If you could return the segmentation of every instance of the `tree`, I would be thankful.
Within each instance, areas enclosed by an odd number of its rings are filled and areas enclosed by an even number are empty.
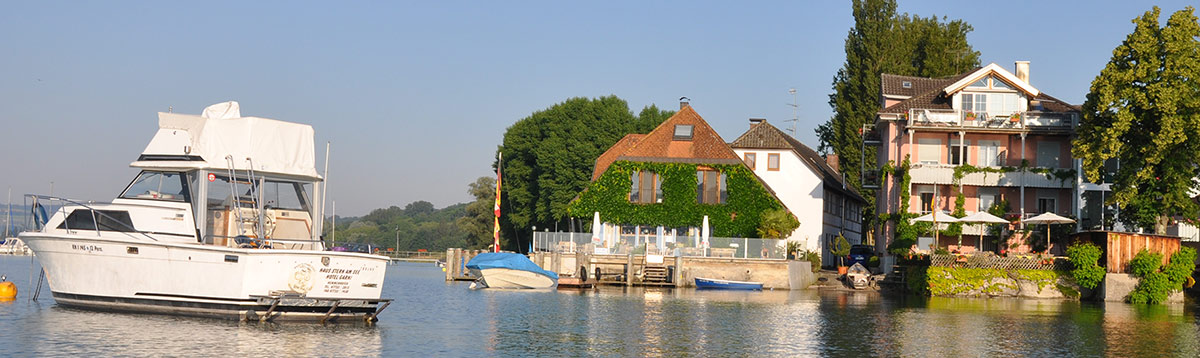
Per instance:
[[[793,214],[782,208],[765,211],[762,215],[762,219],[757,230],[759,237],[769,239],[783,239],[788,237],[800,224]]]
[[[860,167],[864,156],[862,150],[862,125],[871,125],[880,109],[881,73],[928,77],[942,77],[962,73],[979,66],[979,52],[973,50],[965,36],[974,29],[962,20],[949,21],[944,17],[939,20],[936,16],[925,18],[907,14],[896,14],[896,0],[855,0],[852,5],[855,22],[845,41],[846,62],[834,77],[833,91],[828,100],[835,114],[829,121],[815,128],[819,143],[818,150],[824,154],[837,153],[841,171],[845,173],[850,184],[864,194],[869,203],[863,207],[867,226],[874,217],[874,196],[861,190]],[[874,167],[874,148],[867,147],[866,159],[869,167]]]
[[[1092,182],[1100,180],[1105,160],[1116,158],[1120,166],[1112,180],[1113,195],[1108,200],[1122,208],[1120,220],[1127,225],[1144,228],[1154,227],[1156,232],[1163,233],[1168,216],[1178,216],[1193,219],[1200,213],[1200,207],[1191,199],[1191,191],[1200,189],[1196,178],[1200,177],[1200,80],[1200,26],[1191,6],[1173,14],[1161,29],[1158,20],[1161,11],[1156,7],[1133,20],[1136,29],[1114,50],[1110,61],[1093,82],[1083,107],[1082,120],[1073,144],[1072,155],[1083,160],[1084,172]]]
[[[606,150],[627,134],[636,133],[647,133],[672,115],[674,111],[663,111],[652,105],[645,108],[635,117],[625,101],[614,95],[592,99],[577,97],[568,100],[532,114],[516,122],[505,132],[502,146],[497,150],[503,153],[501,237],[514,238],[529,238],[533,226],[552,227],[567,217],[567,205],[589,184],[595,160]],[[525,247],[516,240],[505,240],[507,248],[520,251]]]
[[[495,188],[495,178],[484,176],[469,184],[469,192],[476,200],[466,205],[466,215],[457,219],[456,224],[467,236],[468,248],[485,248],[492,243],[493,239]]]

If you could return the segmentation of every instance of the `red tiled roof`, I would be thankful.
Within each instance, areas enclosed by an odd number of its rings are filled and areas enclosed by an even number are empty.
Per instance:
[[[741,160],[722,138],[690,106],[686,106],[647,134],[635,137],[627,136],[601,155],[597,160],[592,179],[597,180],[611,164],[618,160],[625,160],[645,162],[678,162],[704,164],[739,164]],[[693,125],[692,140],[674,140],[675,125]]]
[[[618,157],[645,136],[645,134],[628,134],[599,156],[596,161],[592,178],[593,181],[597,180],[601,175]]]

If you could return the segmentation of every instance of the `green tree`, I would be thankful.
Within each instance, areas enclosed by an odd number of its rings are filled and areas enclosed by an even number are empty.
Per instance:
[[[628,133],[647,133],[672,115],[674,111],[663,111],[652,105],[645,108],[636,116],[630,111],[627,102],[613,95],[591,99],[580,97],[572,98],[531,115],[516,122],[505,132],[502,146],[497,150],[503,153],[502,184],[502,238],[530,238],[532,226],[551,227],[560,222],[566,228],[567,205],[589,184],[595,160],[605,151]],[[509,249],[522,250],[525,246],[517,240],[502,240],[502,245]]]
[[[780,208],[765,211],[762,215],[762,219],[757,230],[759,237],[770,239],[783,239],[788,237],[800,224],[793,214],[784,209]]]
[[[845,40],[845,63],[835,76],[829,102],[835,114],[829,121],[815,128],[819,143],[818,149],[824,154],[837,153],[841,171],[846,172],[849,182],[867,198],[869,204],[864,206],[864,217],[868,226],[874,217],[874,197],[872,192],[863,192],[860,180],[860,167],[863,157],[861,132],[863,125],[872,125],[880,107],[881,73],[929,77],[942,77],[962,73],[979,66],[979,53],[969,45],[965,36],[974,29],[964,21],[896,13],[896,0],[853,0],[852,7],[855,24]],[[874,167],[875,151],[870,147],[866,147],[867,167]]]
[[[1191,191],[1200,188],[1194,178],[1200,177],[1200,80],[1200,26],[1191,6],[1173,14],[1161,29],[1158,20],[1161,11],[1156,7],[1133,20],[1136,29],[1114,50],[1110,61],[1093,82],[1083,108],[1083,117],[1072,150],[1074,157],[1082,158],[1085,174],[1093,181],[1099,180],[1106,160],[1116,158],[1121,163],[1112,181],[1113,195],[1108,199],[1122,208],[1120,220],[1127,225],[1145,228],[1154,227],[1156,232],[1163,233],[1168,216],[1197,218],[1200,208],[1191,198]]]
[[[456,225],[465,233],[469,248],[485,248],[493,242],[495,191],[495,178],[484,176],[469,184],[469,192],[476,200],[466,205],[466,215],[457,219]]]

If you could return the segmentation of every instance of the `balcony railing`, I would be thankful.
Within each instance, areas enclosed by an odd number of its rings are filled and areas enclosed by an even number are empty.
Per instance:
[[[911,171],[911,182],[915,184],[952,184],[956,165],[936,164],[913,164]],[[965,174],[961,180],[961,184],[972,186],[987,186],[1016,187],[1022,185],[1022,172],[1017,171],[999,173],[981,172]],[[1056,188],[1071,188],[1073,181],[1069,180],[1060,180],[1056,178],[1049,178],[1044,174],[1032,172],[1024,172],[1024,181],[1025,187]]]
[[[911,109],[907,115],[908,126],[949,127],[998,129],[1062,129],[1073,128],[1077,123],[1077,117],[1074,113],[1033,111],[1001,113],[976,112],[959,110],[935,109]]]

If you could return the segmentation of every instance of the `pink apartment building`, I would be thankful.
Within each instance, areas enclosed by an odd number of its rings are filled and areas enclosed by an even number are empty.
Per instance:
[[[873,129],[865,137],[866,145],[878,145],[877,158],[880,167],[890,161],[898,165],[909,155],[911,161],[909,206],[900,208],[901,179],[890,176],[877,184],[877,208],[879,213],[895,213],[903,209],[913,213],[927,213],[933,210],[954,211],[958,187],[954,185],[956,169],[963,174],[960,180],[967,214],[983,211],[1002,201],[1009,203],[1006,218],[1028,217],[1046,212],[1079,218],[1082,204],[1079,188],[1084,186],[1077,174],[1077,164],[1070,154],[1071,142],[1080,118],[1080,107],[1060,101],[1030,85],[1028,60],[1015,63],[1015,74],[993,63],[970,72],[946,78],[927,78],[882,74],[882,106]],[[962,240],[964,246],[980,246],[985,250],[999,250],[996,240],[978,239],[987,232],[974,226],[966,226]],[[877,245],[882,252],[893,236],[895,223],[884,223]],[[958,237],[940,239],[938,246],[957,244]],[[964,164],[989,170],[965,170]],[[926,238],[920,244],[929,245]]]

